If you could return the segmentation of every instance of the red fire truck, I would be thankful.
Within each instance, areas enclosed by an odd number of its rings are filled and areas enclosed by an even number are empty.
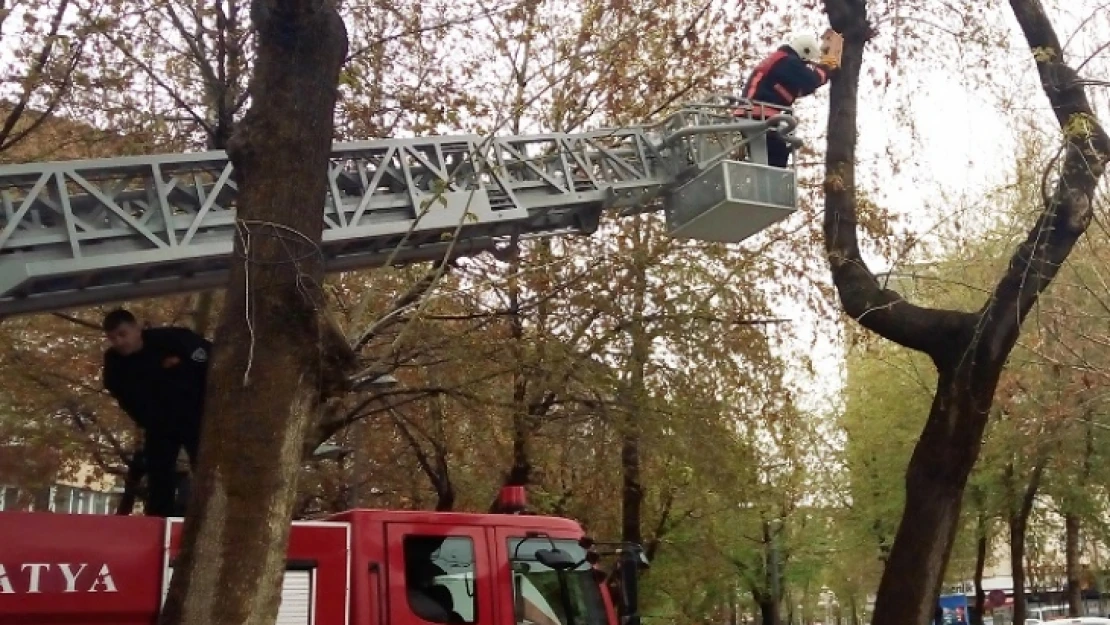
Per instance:
[[[351,510],[320,521],[294,521],[291,529],[278,625],[619,625],[636,625],[636,570],[646,564],[638,545],[597,544],[585,537],[581,525],[568,519],[521,514],[485,514],[366,510]],[[0,514],[0,625],[150,625],[155,623],[169,585],[181,539],[182,519],[14,512]],[[612,599],[598,560],[605,554],[619,554],[619,597]],[[501,498],[522,501],[522,487],[503,489]]]

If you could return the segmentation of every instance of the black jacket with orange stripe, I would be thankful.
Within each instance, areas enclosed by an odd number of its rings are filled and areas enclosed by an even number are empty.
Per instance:
[[[832,73],[832,69],[826,66],[805,61],[792,48],[784,45],[760,63],[753,71],[744,89],[744,97],[750,100],[788,107],[792,106],[797,98],[812,94],[819,88],[827,83]]]

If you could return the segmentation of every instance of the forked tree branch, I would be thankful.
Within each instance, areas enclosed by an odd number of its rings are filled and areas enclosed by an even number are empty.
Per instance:
[[[1096,118],[1076,73],[1064,63],[1061,44],[1039,0],[1011,0],[1011,5],[1035,58],[1040,79],[1065,137],[1066,153],[1059,178],[1028,238],[1013,253],[1008,269],[978,315],[925,308],[908,303],[894,290],[884,289],[861,258],[856,231],[857,209],[855,184],[857,93],[863,50],[872,33],[867,20],[865,0],[825,0],[832,28],[845,35],[841,73],[832,83],[824,189],[826,194],[825,230],[826,251],[844,311],[872,331],[896,343],[937,357],[951,352],[952,340],[966,340],[965,332],[973,322],[987,330],[978,344],[977,360],[994,370],[1009,354],[1025,316],[1053,278],[1091,219],[1094,194],[1110,154],[1110,140]]]
[[[865,0],[826,0],[825,4],[832,28],[842,34],[844,39],[841,69],[831,84],[826,160],[824,233],[827,253],[833,277],[844,311],[866,328],[898,344],[935,356],[941,352],[948,339],[955,339],[975,318],[970,314],[919,307],[908,302],[898,292],[882,287],[861,256],[857,232],[857,193],[855,179],[857,136],[858,85],[865,43],[874,35],[867,18]]]

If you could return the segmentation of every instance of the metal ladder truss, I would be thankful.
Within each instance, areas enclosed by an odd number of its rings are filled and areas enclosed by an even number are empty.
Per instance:
[[[788,137],[796,122],[787,113],[768,120],[733,115],[733,103],[693,103],[654,125],[577,133],[495,137],[453,136],[335,143],[329,165],[323,249],[329,272],[417,262],[489,252],[512,238],[594,233],[604,210],[666,210],[677,236],[700,236],[688,222],[729,198],[729,176],[761,174],[760,184],[776,188],[763,194],[788,211],[794,210],[794,172],[766,166],[765,133],[776,132]],[[231,163],[223,151],[13,165],[0,168],[0,317],[219,288],[225,284],[233,245],[237,188]],[[725,160],[742,152],[746,161]],[[675,197],[684,204],[674,211]],[[716,184],[716,196],[706,190]]]

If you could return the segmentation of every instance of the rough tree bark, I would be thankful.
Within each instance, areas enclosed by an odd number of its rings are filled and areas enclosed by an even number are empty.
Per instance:
[[[857,205],[855,183],[858,87],[864,47],[873,34],[868,18],[866,0],[824,0],[831,27],[844,35],[842,68],[831,84],[824,186],[826,197],[824,226],[827,256],[844,311],[865,327],[894,342],[930,355],[938,372],[937,390],[925,425],[907,469],[905,507],[877,594],[873,625],[925,625],[932,617],[959,521],[962,498],[969,473],[977,459],[999,375],[1019,335],[1021,323],[1091,221],[1093,195],[1110,153],[1110,139],[1097,121],[1076,72],[1065,64],[1060,42],[1039,0],[1009,0],[1033,55],[1042,85],[1063,133],[1066,148],[1056,184],[1044,199],[1042,213],[1026,239],[1014,252],[1008,268],[981,309],[974,313],[922,308],[906,302],[897,292],[882,288],[861,257],[857,237]]]
[[[258,52],[249,89],[253,105],[237,128],[228,149],[239,183],[237,238],[227,294],[217,329],[199,463],[183,537],[183,545],[161,621],[162,625],[263,625],[275,622],[303,442],[327,393],[344,387],[346,372],[354,366],[353,353],[326,310],[320,287],[324,272],[319,247],[339,72],[347,50],[347,32],[334,4],[328,0],[253,0],[251,18],[258,35]]]

